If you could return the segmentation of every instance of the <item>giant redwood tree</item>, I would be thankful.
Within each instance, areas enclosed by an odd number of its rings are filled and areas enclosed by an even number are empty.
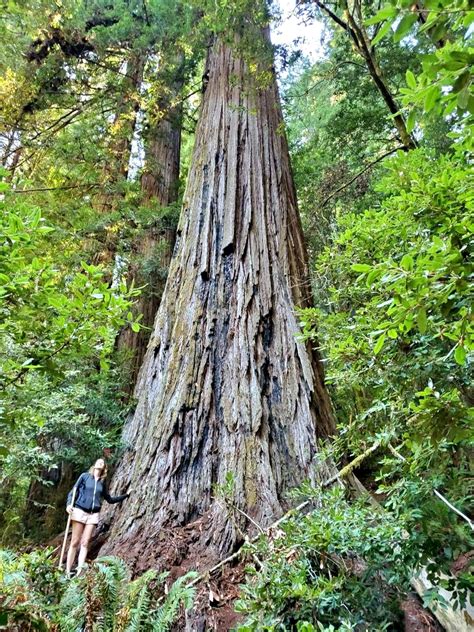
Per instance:
[[[305,251],[275,79],[271,65],[251,74],[238,48],[217,40],[208,57],[208,77],[175,247],[168,278],[135,392],[138,402],[135,414],[124,430],[125,451],[113,481],[113,489],[133,489],[132,495],[121,507],[111,508],[107,519],[112,518],[110,536],[101,553],[114,552],[143,567],[162,556],[161,538],[170,549],[170,533],[193,533],[195,548],[218,556],[232,549],[253,521],[266,526],[280,516],[285,506],[285,493],[306,478],[318,479],[318,438],[328,436],[333,428],[329,401],[323,382],[322,367],[316,354],[297,339],[298,324],[294,306],[308,306],[310,298]],[[229,501],[235,508],[233,520],[215,497],[215,485],[223,485],[231,473],[233,480]]]

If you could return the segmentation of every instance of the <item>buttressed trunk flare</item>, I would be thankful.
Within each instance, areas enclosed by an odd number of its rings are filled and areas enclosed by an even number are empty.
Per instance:
[[[283,513],[286,492],[304,479],[318,477],[313,467],[318,454],[317,438],[332,434],[333,422],[319,358],[299,340],[295,305],[308,306],[310,298],[306,255],[275,78],[259,89],[241,57],[221,41],[215,42],[208,61],[209,73],[173,258],[168,279],[135,392],[138,402],[134,418],[125,426],[124,441],[128,446],[114,477],[114,489],[131,486],[134,494],[114,514],[109,538],[101,553],[118,553],[132,561],[153,554],[153,542],[162,527],[184,525],[204,515],[210,526],[200,545],[220,556],[235,547],[248,525],[242,514],[237,514],[238,526],[214,498],[213,485],[225,483],[228,472],[234,476],[232,503],[265,527]]]

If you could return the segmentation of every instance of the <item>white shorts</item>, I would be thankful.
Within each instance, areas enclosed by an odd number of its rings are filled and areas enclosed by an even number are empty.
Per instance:
[[[91,524],[96,526],[99,522],[99,512],[94,513],[90,514],[75,506],[71,515],[71,520],[74,521],[79,522],[85,525]]]

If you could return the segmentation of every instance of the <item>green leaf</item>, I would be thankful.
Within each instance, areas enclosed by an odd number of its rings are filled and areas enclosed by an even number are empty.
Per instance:
[[[439,22],[430,33],[430,36],[433,41],[436,42],[443,38],[446,35],[447,31],[445,23]]]
[[[474,55],[466,51],[458,51],[454,50],[449,52],[449,56],[450,58],[463,63],[467,66],[474,64]]]
[[[470,95],[469,98],[467,106],[467,110],[468,110],[470,114],[474,114],[474,96]]]
[[[387,21],[379,30],[374,38],[373,37],[372,44],[373,46],[377,45],[386,35],[391,29],[392,24],[390,23],[392,22]]]
[[[468,88],[471,81],[471,74],[469,70],[466,70],[458,76],[456,80],[453,85],[453,93],[456,93]]]
[[[138,333],[140,330],[140,324],[137,322],[133,322],[131,325],[132,331],[136,333]]]
[[[467,109],[470,97],[469,87],[467,87],[460,92],[459,93],[457,99],[457,104],[460,109],[465,110]]]
[[[400,264],[403,270],[409,271],[412,270],[414,265],[414,261],[412,256],[408,254],[405,254],[401,260]]]
[[[397,8],[391,5],[386,5],[378,11],[376,15],[369,19],[364,22],[365,25],[368,26],[379,23],[386,19],[395,18],[397,14]]]
[[[416,122],[416,115],[415,110],[412,110],[409,114],[406,123],[407,132],[410,134],[413,130]]]
[[[395,339],[398,337],[398,333],[397,330],[392,328],[393,329],[389,329],[387,333],[388,335],[391,339]]]
[[[401,41],[408,33],[417,20],[418,17],[416,12],[414,13],[409,13],[404,15],[398,26],[394,35],[394,41],[397,42]]]
[[[427,316],[426,311],[424,308],[420,308],[417,314],[417,322],[419,331],[423,334],[426,332],[427,326]]]
[[[474,21],[474,11],[471,11],[467,13],[463,20],[463,24],[465,27],[469,27]]]
[[[374,347],[374,355],[378,355],[378,353],[382,350],[386,336],[384,332],[378,339]]]
[[[465,364],[466,358],[466,353],[464,347],[460,345],[458,345],[455,350],[454,354],[455,360],[457,364],[462,366]]]
[[[412,71],[408,69],[405,76],[408,87],[413,88],[411,89],[416,89],[417,87],[416,77]]]
[[[365,273],[369,272],[372,270],[372,266],[365,264],[356,263],[351,265],[351,269],[356,272],[360,272]]]
[[[377,268],[373,268],[371,272],[368,274],[366,282],[368,287],[369,286],[370,286],[378,276],[379,276],[380,272]]]
[[[438,86],[434,85],[431,86],[426,94],[424,101],[424,109],[427,113],[432,110],[440,94],[440,90]]]

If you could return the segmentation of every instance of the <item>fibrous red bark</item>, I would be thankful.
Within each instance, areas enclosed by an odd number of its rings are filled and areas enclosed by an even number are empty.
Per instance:
[[[268,525],[283,512],[286,492],[306,478],[316,479],[317,437],[327,437],[334,429],[319,358],[299,340],[295,305],[308,306],[310,298],[306,256],[275,79],[260,89],[240,56],[218,41],[209,55],[209,80],[205,93],[175,248],[167,283],[135,392],[138,402],[135,414],[124,429],[126,448],[113,481],[114,489],[134,489],[129,499],[113,514],[110,536],[101,553],[116,553],[132,561],[161,555],[154,546],[163,527],[186,525],[204,516],[210,531],[203,533],[196,545],[221,555],[233,548],[250,522],[238,511],[236,525],[214,497],[214,485],[224,484],[230,472],[234,480],[230,502],[261,525]]]

